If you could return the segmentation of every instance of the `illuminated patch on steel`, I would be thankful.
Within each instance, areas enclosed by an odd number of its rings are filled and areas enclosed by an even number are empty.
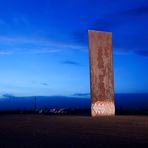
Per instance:
[[[97,114],[103,114],[105,110],[104,104],[102,103],[95,103],[92,108],[93,108],[94,112]]]
[[[100,116],[103,115],[101,116],[106,115],[114,115],[115,113],[115,107],[113,102],[109,101],[98,101],[94,103],[93,102],[91,108],[92,116]]]

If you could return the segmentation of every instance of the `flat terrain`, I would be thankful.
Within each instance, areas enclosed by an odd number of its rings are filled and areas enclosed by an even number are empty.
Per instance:
[[[17,148],[21,147],[26,148],[28,147],[33,148],[45,148],[54,147],[75,148],[79,147],[83,148],[92,147],[96,148],[101,147],[109,148],[113,147],[124,148],[130,147],[132,148],[136,147],[141,148],[148,147],[148,116],[122,116],[108,117],[92,118],[88,116],[59,116],[37,115],[0,115],[0,148],[14,147]]]

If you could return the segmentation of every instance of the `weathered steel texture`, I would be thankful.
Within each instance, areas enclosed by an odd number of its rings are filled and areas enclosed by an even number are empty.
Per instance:
[[[89,42],[90,62],[90,76],[91,96],[91,114],[92,116],[113,115],[115,114],[114,97],[114,88],[113,73],[112,54],[112,33],[108,32],[101,32],[90,30],[89,32],[88,30],[89,38]]]

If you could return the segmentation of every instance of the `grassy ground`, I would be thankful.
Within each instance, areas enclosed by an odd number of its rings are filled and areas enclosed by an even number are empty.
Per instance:
[[[17,148],[21,147],[25,148],[29,147],[34,148],[50,148],[54,147],[75,148],[79,147],[84,148],[90,147],[99,148],[99,147],[112,148],[117,147],[122,148],[122,147],[126,148],[128,147],[132,148],[136,147],[141,148],[148,147],[148,116],[122,116],[108,117],[92,118],[88,116],[59,116],[37,115],[0,115],[0,148],[6,148],[8,147],[13,148],[13,147]]]

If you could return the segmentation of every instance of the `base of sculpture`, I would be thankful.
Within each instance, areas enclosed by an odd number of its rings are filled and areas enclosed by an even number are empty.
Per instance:
[[[98,116],[108,116],[116,114],[115,113],[115,107],[114,102],[110,101],[98,101],[96,102],[91,104],[91,114],[93,117]]]

